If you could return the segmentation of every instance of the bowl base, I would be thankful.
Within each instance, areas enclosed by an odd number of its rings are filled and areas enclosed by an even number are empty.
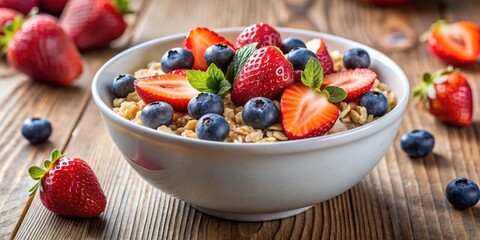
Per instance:
[[[311,208],[313,206],[309,206],[302,208],[291,210],[277,212],[269,213],[241,213],[223,212],[209,209],[200,207],[199,206],[191,205],[191,206],[200,211],[204,213],[212,216],[229,220],[242,221],[250,222],[259,221],[266,221],[280,219],[296,215],[301,213]]]

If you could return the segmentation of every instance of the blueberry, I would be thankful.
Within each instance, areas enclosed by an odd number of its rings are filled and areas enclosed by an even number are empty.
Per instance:
[[[230,63],[232,62],[235,51],[231,48],[226,45],[222,44],[214,44],[206,49],[204,56],[204,58],[207,64],[207,66],[209,66],[213,63],[214,64],[225,72]]]
[[[187,49],[178,47],[169,50],[163,55],[161,59],[161,63],[162,71],[166,73],[178,69],[190,69],[193,67],[194,63],[194,57],[191,51]]]
[[[297,38],[291,37],[290,37],[283,40],[281,49],[284,54],[286,54],[296,48],[306,48],[306,47],[305,43],[301,40]]]
[[[198,120],[195,128],[198,138],[205,140],[216,141],[224,141],[228,136],[230,131],[230,127],[228,123],[223,116],[214,113],[210,113],[203,116]]]
[[[454,179],[448,184],[445,192],[447,200],[451,203],[453,207],[459,209],[463,209],[472,207],[477,204],[480,199],[480,191],[478,187],[474,182],[469,179],[461,177],[463,178],[458,178]]]
[[[375,117],[384,115],[388,110],[389,108],[389,104],[388,100],[385,96],[385,95],[380,92],[376,91],[370,91],[365,93],[360,97],[359,101],[359,105],[360,105],[366,108],[368,114],[370,114],[374,116]]]
[[[190,100],[187,107],[188,114],[194,119],[198,119],[204,115],[210,113],[215,113],[220,115],[223,114],[224,108],[224,103],[221,97],[217,95],[212,93],[205,92],[199,94],[191,99]]]
[[[246,124],[256,129],[264,129],[276,123],[278,118],[278,110],[276,106],[273,101],[267,98],[263,97],[256,97],[251,99],[244,105],[242,113],[242,118],[245,123]]]
[[[364,49],[358,48],[354,48],[346,51],[343,57],[343,63],[344,67],[348,69],[363,68],[368,68],[370,65],[370,58],[368,52],[367,53]]]
[[[409,156],[413,158],[426,156],[427,154],[431,153],[435,143],[433,135],[426,131],[420,130],[413,130],[402,135],[401,140],[401,147]]]
[[[172,120],[174,112],[172,107],[167,103],[159,101],[157,102],[153,102],[145,106],[141,113],[141,120],[143,125],[150,128],[155,129],[163,125],[169,125]]]
[[[117,76],[113,79],[112,86],[112,91],[115,96],[119,98],[123,98],[127,97],[128,94],[135,91],[134,87],[134,83],[136,79],[135,77],[129,74],[121,74]]]
[[[289,52],[287,56],[287,60],[292,64],[295,70],[304,70],[307,63],[310,58],[313,57],[318,60],[318,59],[317,55],[313,52],[307,49],[303,48],[296,48]]]
[[[50,136],[52,132],[52,127],[50,123],[47,119],[41,118],[30,118],[25,120],[22,126],[21,130],[22,134],[30,143],[35,144],[45,142]]]

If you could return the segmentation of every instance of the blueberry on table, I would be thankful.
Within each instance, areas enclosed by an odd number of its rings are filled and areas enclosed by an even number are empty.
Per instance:
[[[267,98],[263,97],[256,97],[249,100],[244,106],[242,112],[242,118],[245,123],[246,124],[256,129],[264,129],[276,123],[278,118],[278,110],[276,106],[273,101]]]
[[[289,52],[287,56],[287,60],[292,64],[295,70],[304,70],[307,63],[310,58],[312,57],[318,60],[318,56],[313,52],[305,48],[296,48]]]
[[[169,50],[162,56],[161,61],[161,67],[163,72],[168,73],[174,70],[179,69],[192,69],[192,68],[194,64],[194,57],[191,51],[187,49],[178,47]]]
[[[282,45],[281,49],[284,54],[288,54],[291,51],[296,48],[306,48],[306,44],[301,40],[297,38],[292,37],[288,37],[290,38],[287,38],[282,41]]]
[[[169,104],[164,102],[159,101],[157,102],[153,102],[145,106],[141,113],[141,120],[143,125],[150,128],[155,129],[163,125],[169,125],[173,118],[174,110]]]
[[[343,63],[344,67],[348,69],[363,68],[368,68],[370,65],[370,58],[368,52],[363,49],[359,48],[353,48],[346,51],[343,57]]]
[[[367,113],[372,115],[375,117],[381,116],[385,114],[388,110],[389,108],[389,104],[388,100],[383,93],[376,91],[370,91],[365,93],[360,97],[359,101],[359,105],[360,105],[366,108]]]
[[[197,135],[199,139],[214,141],[224,141],[228,136],[230,132],[230,127],[228,123],[223,116],[214,113],[210,113],[203,116],[197,121],[195,129]]]
[[[475,206],[480,199],[480,191],[477,185],[471,179],[463,178],[458,178],[454,179],[448,184],[445,192],[447,200],[451,203],[454,208],[460,209],[464,209],[469,208]]]
[[[426,156],[427,154],[431,153],[434,146],[434,139],[433,135],[426,131],[420,130],[415,130],[405,133],[401,138],[401,147],[409,156],[413,158]]]
[[[25,120],[22,126],[21,130],[22,134],[30,143],[35,144],[45,142],[50,136],[52,132],[52,127],[50,123],[47,119],[41,118],[30,118],[26,120]]]
[[[214,64],[224,72],[228,69],[227,68],[232,61],[235,54],[235,51],[231,48],[226,45],[222,44],[214,44],[206,49],[204,55],[204,59],[207,65],[208,66],[209,66],[213,63]]]
[[[135,77],[130,74],[121,74],[117,76],[113,79],[112,86],[112,91],[115,96],[119,98],[123,98],[127,97],[128,94],[135,91],[134,87],[134,83],[136,79]]]
[[[187,109],[189,115],[194,119],[198,119],[204,115],[210,113],[214,113],[222,115],[224,111],[224,103],[221,97],[217,95],[212,93],[205,92],[199,94],[191,99],[188,104]]]

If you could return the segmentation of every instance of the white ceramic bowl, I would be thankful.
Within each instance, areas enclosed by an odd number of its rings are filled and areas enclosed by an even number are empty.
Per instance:
[[[306,40],[322,36],[330,50],[344,51],[354,47],[361,47],[368,51],[372,60],[371,68],[377,73],[379,78],[390,86],[398,97],[398,104],[392,111],[372,123],[347,131],[331,135],[307,139],[274,143],[251,144],[225,143],[191,139],[167,134],[137,125],[116,115],[111,109],[113,96],[110,90],[112,79],[117,75],[144,67],[152,60],[159,60],[164,52],[173,47],[183,46],[185,34],[181,34],[160,38],[137,45],[119,54],[106,63],[96,74],[92,86],[93,98],[102,115],[112,139],[128,162],[141,177],[157,188],[166,193],[183,200],[203,212],[222,218],[245,221],[258,221],[282,218],[300,213],[317,203],[330,199],[344,192],[356,184],[372,170],[391,145],[400,125],[409,97],[409,82],[401,68],[387,56],[367,46],[343,38],[321,33],[296,29],[278,28],[283,38],[293,36]],[[243,28],[224,28],[216,31],[233,42]]]

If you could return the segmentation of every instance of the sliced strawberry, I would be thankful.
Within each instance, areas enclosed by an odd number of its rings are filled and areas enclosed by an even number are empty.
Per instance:
[[[170,104],[176,112],[186,112],[188,103],[192,97],[196,96],[199,92],[191,86],[186,77],[172,74],[165,74],[163,75],[157,75],[140,78],[135,81],[135,90],[143,101],[148,104],[157,101],[162,101]]]
[[[276,29],[269,25],[265,23],[260,23],[251,25],[244,29],[239,35],[236,42],[236,46],[239,48],[251,43],[257,42],[257,48],[260,48],[268,46],[276,46],[280,48],[282,45],[281,37],[279,33]]]
[[[377,77],[376,73],[370,69],[362,68],[358,68],[353,70],[346,70],[326,75],[324,79],[322,84],[322,88],[329,86],[334,86],[339,87],[345,90],[347,94],[345,101],[350,101],[355,99],[365,92],[369,91],[372,87]]]
[[[283,128],[286,135],[290,140],[295,139],[300,139],[319,136],[323,135],[329,131],[333,126],[339,115],[339,108],[334,104],[329,102],[326,96],[311,89],[301,83],[297,83],[290,86],[286,89],[281,98],[281,108]]]
[[[307,49],[308,49],[317,54],[319,60],[321,64],[325,75],[333,72],[334,70],[334,65],[329,53],[326,45],[322,38],[316,38],[311,40],[306,43]]]
[[[189,69],[178,69],[174,70],[168,73],[171,74],[187,77],[185,76],[187,76],[186,73]]]
[[[219,43],[227,45],[233,49],[235,49],[233,45],[224,38],[213,31],[207,28],[198,27],[191,30],[188,34],[184,44],[185,48],[190,50],[194,57],[194,64],[193,69],[198,70],[206,70],[208,67],[205,61],[204,56],[205,50],[210,46]]]
[[[476,61],[478,56],[480,53],[480,32],[478,26],[471,22],[464,21],[450,24],[444,21],[438,21],[432,25],[431,30],[427,34],[428,39],[422,39],[426,40],[429,51],[445,62],[454,65],[464,65],[472,63]]]

